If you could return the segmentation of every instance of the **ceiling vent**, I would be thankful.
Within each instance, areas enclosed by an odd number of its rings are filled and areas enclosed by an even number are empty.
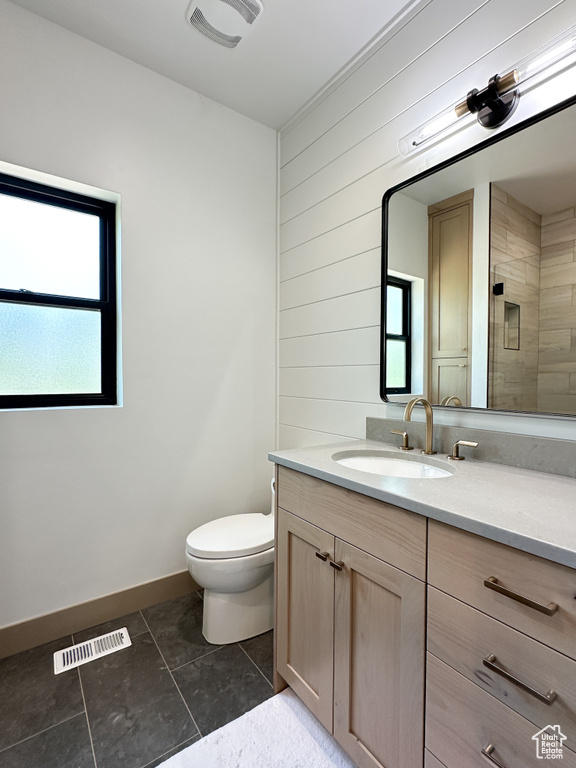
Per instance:
[[[200,32],[211,40],[227,48],[235,48],[242,39],[250,32],[263,10],[263,6],[260,0],[192,0],[187,11],[188,22]]]

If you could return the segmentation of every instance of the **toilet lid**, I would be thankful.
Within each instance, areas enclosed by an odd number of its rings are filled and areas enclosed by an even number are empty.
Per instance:
[[[210,559],[237,557],[258,553],[274,546],[274,520],[272,514],[266,515],[257,513],[227,516],[207,523],[194,530],[188,535],[186,543],[187,552],[192,555]]]

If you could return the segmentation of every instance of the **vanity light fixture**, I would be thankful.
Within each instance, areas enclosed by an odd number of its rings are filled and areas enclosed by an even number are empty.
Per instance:
[[[503,124],[513,114],[521,94],[541,84],[576,63],[576,26],[549,42],[521,61],[503,76],[496,74],[482,90],[474,89],[467,94],[466,98],[452,105],[401,139],[398,144],[400,154],[408,155],[420,148],[425,143],[463,127],[471,122],[474,117],[485,128],[495,128]]]

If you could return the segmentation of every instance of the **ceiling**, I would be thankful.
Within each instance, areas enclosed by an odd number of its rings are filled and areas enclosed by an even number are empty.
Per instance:
[[[265,9],[248,37],[231,50],[210,41],[188,24],[185,13],[191,0],[10,0],[16,4],[131,60],[273,128],[280,128],[371,41],[392,26],[411,8],[419,4],[419,0],[262,0]]]

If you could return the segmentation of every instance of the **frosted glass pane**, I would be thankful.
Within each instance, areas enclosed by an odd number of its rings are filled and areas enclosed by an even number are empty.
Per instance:
[[[405,342],[387,340],[386,345],[386,387],[390,389],[393,388],[404,388],[406,385],[406,347]]]
[[[399,335],[403,335],[403,326],[402,322],[403,314],[403,291],[399,288],[392,286],[387,286],[387,293],[386,322],[386,332],[390,334]]]
[[[0,395],[29,394],[101,393],[101,370],[100,353],[101,345],[100,312],[81,309],[24,305],[0,303]]]
[[[100,240],[100,220],[98,216],[0,194],[0,288],[14,290],[24,289],[35,292],[98,299],[100,298],[99,276],[100,262],[99,244]]]

